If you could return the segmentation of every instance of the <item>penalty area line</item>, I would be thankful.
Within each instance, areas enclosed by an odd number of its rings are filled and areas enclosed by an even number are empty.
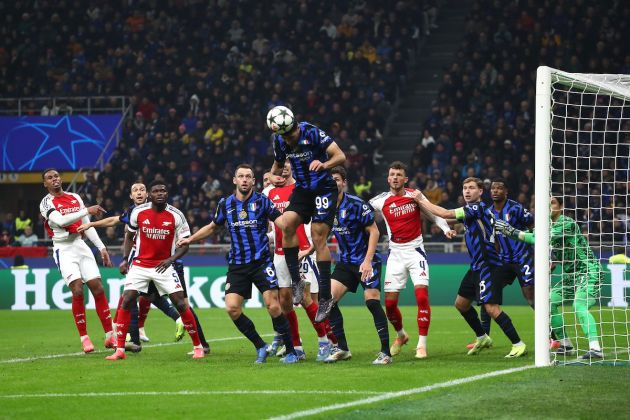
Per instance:
[[[87,353],[81,352],[76,352],[72,353],[54,354],[48,355],[36,356],[24,358],[17,358],[0,360],[0,364],[8,364],[28,362],[39,360],[52,359],[76,356],[85,356]],[[162,347],[185,344],[188,343],[185,341],[181,341],[177,342],[171,342],[142,345],[143,348],[153,348]],[[246,339],[244,336],[238,336],[236,337],[228,337],[212,339],[208,340],[209,343]],[[102,350],[97,350],[88,354],[99,354],[112,352],[111,348]],[[263,334],[260,336],[265,337],[272,336],[275,334]]]
[[[506,375],[535,368],[535,365],[522,366],[522,367],[493,371],[482,374],[457,379],[420,387],[394,392],[388,392],[366,398],[348,402],[329,405],[302,411],[298,411],[288,414],[269,418],[269,420],[287,420],[316,415],[330,411],[355,407],[384,401],[397,398],[429,392],[434,390],[456,386],[499,376]]]
[[[368,391],[348,390],[344,391],[326,390],[228,390],[202,391],[182,390],[180,391],[150,391],[128,392],[76,393],[48,393],[26,394],[14,394],[0,395],[0,398],[9,399],[40,398],[65,398],[88,397],[126,397],[149,396],[192,396],[215,395],[331,395],[335,394],[354,395],[381,394],[381,392],[373,391]]]

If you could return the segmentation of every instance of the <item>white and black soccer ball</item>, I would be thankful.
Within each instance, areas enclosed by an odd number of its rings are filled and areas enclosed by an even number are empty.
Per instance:
[[[291,110],[284,106],[276,106],[270,110],[267,115],[266,120],[268,128],[277,134],[285,134],[289,132],[293,129],[295,123],[295,119],[293,114]]]

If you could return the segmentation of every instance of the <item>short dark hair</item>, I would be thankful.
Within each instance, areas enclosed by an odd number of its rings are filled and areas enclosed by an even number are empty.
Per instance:
[[[339,174],[343,181],[346,181],[347,177],[347,173],[345,168],[342,166],[337,166],[331,169],[331,175],[338,174]]]
[[[235,168],[234,175],[240,169],[248,169],[252,171],[252,175],[253,174],[255,173],[253,167],[250,165],[245,163],[241,163]]]
[[[559,205],[564,206],[563,201],[564,203],[564,199],[563,196],[557,195],[552,195],[551,199],[556,199],[559,204]]]
[[[469,177],[465,179],[464,179],[462,183],[462,185],[472,182],[477,183],[475,184],[479,187],[477,188],[483,189],[484,183],[483,185],[483,181],[479,178],[475,177]]]
[[[400,161],[395,161],[390,164],[388,169],[392,169],[403,170],[406,176],[407,172],[407,165]]]
[[[49,172],[54,171],[59,172],[54,168],[48,168],[44,170],[41,175],[42,175],[42,180],[45,180],[45,175]]]
[[[156,179],[152,181],[149,186],[149,191],[151,191],[154,186],[163,186],[167,187],[167,185],[165,181],[158,179]],[[168,191],[168,188],[167,189]]]
[[[505,179],[501,177],[497,177],[492,180],[492,183],[501,183],[506,188],[504,189],[509,189],[508,185]]]

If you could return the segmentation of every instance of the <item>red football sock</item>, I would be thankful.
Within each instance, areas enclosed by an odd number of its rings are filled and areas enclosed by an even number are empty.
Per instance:
[[[143,328],[151,306],[151,301],[145,297],[141,296],[138,301],[139,312],[138,313],[138,328]]]
[[[123,297],[123,295],[121,294],[117,305],[116,312],[113,322],[116,323],[117,323],[119,313],[122,307]]]
[[[192,340],[194,346],[200,346],[201,344],[199,336],[197,330],[197,325],[194,317],[189,307],[187,307],[186,311],[180,313],[181,318],[185,328],[190,336]]]
[[[87,330],[85,312],[85,305],[83,296],[79,297],[72,296],[72,309],[74,320],[80,336],[84,336],[87,335]]]
[[[117,317],[117,348],[124,351],[127,333],[128,332],[131,318],[131,315],[130,311],[123,308],[121,308]]]
[[[396,331],[400,331],[403,328],[402,317],[401,313],[398,307],[398,299],[385,299],[386,313],[388,319],[395,329]]]
[[[109,303],[104,293],[102,293],[94,296],[95,302],[96,311],[99,318],[101,322],[103,329],[106,333],[113,331],[111,313],[109,307]]]
[[[420,336],[427,336],[430,323],[431,315],[428,292],[428,288],[415,288],[415,295],[418,309],[417,314],[418,331]]]
[[[301,346],[301,341],[299,332],[298,321],[297,316],[294,310],[290,310],[292,311],[285,315],[288,320],[290,328],[293,346]]]
[[[313,326],[316,331],[318,337],[322,337],[326,336],[326,331],[324,323],[318,323],[314,322],[315,317],[318,309],[318,304],[313,301],[309,306],[304,308]]]
[[[339,342],[338,341],[336,337],[332,331],[332,329],[330,325],[329,320],[325,320],[323,323],[325,328],[326,334],[331,343],[335,345]]]

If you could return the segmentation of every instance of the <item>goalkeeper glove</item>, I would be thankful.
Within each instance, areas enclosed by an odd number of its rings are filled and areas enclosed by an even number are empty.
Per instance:
[[[508,237],[509,238],[518,240],[519,235],[521,231],[512,226],[506,222],[502,220],[495,220],[495,227],[496,231]]]

